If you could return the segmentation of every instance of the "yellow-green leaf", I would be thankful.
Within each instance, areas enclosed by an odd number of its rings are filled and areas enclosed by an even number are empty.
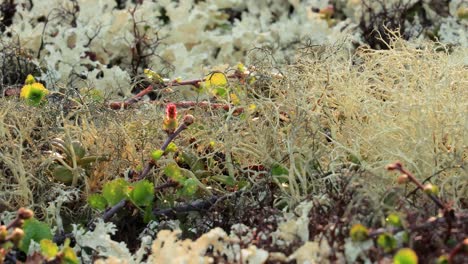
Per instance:
[[[394,264],[417,264],[418,262],[418,258],[416,254],[412,249],[408,248],[403,248],[398,251],[394,257]]]
[[[63,255],[63,259],[65,264],[76,264],[80,263],[76,254],[73,250],[73,249],[68,246],[65,246],[62,251]]]
[[[168,153],[171,152],[176,152],[178,149],[177,145],[173,142],[170,142],[165,151]]]
[[[350,235],[353,241],[363,241],[367,239],[368,238],[368,234],[369,232],[367,228],[361,224],[357,224],[353,225],[350,231]]]
[[[163,83],[164,81],[161,77],[160,75],[153,71],[149,69],[144,69],[144,73],[146,77],[150,80],[155,83]]]
[[[198,189],[198,185],[197,181],[191,178],[188,179],[183,182],[183,187],[181,190],[181,194],[189,197],[194,195]]]
[[[165,167],[164,172],[168,177],[177,182],[182,183],[186,179],[183,175],[179,167],[176,163],[170,163]]]
[[[391,213],[387,216],[386,221],[387,223],[395,227],[402,227],[402,223],[401,218],[398,214],[394,213]]]
[[[46,257],[49,260],[55,258],[59,251],[59,249],[57,245],[55,243],[48,239],[42,239],[40,242],[40,246],[42,255]]]
[[[394,250],[397,246],[397,242],[395,238],[390,234],[386,233],[382,233],[384,234],[379,235],[377,239],[377,242],[380,247],[382,247],[385,252],[388,253]]]
[[[152,157],[154,161],[158,161],[162,156],[164,153],[164,151],[160,149],[153,151],[151,155],[151,157]]]
[[[133,188],[131,191],[129,195],[133,203],[138,206],[147,206],[151,204],[154,198],[154,185],[148,181],[147,180],[143,180],[137,182],[133,184]]]
[[[225,74],[221,72],[213,72],[205,78],[205,82],[204,83],[205,87],[223,87],[227,85],[229,83]]]
[[[88,196],[88,202],[91,207],[100,210],[104,210],[107,206],[107,200],[100,194],[92,194]]]
[[[110,182],[109,182],[104,185],[102,194],[105,199],[106,199],[109,206],[112,206],[118,203],[123,199],[126,198],[126,191],[129,184],[123,179],[117,179]]]

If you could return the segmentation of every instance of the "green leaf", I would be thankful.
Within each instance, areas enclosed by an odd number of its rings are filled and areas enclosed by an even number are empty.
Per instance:
[[[42,255],[46,257],[48,260],[52,259],[56,257],[59,251],[59,249],[57,245],[55,243],[48,239],[42,239],[40,242],[40,246]]]
[[[33,240],[39,243],[41,240],[46,239],[52,240],[52,233],[50,227],[46,224],[37,220],[37,219],[32,218],[25,221],[24,220],[23,229],[25,235],[22,240],[20,248],[21,251],[26,252],[28,251],[31,240]]]
[[[273,176],[275,176],[288,175],[289,173],[288,169],[279,164],[274,164],[271,169],[271,172]]]
[[[183,175],[179,167],[176,163],[170,163],[165,167],[164,172],[168,177],[177,182],[180,183],[184,182],[186,178]]]
[[[195,180],[191,178],[188,179],[183,182],[183,187],[180,191],[180,193],[184,196],[188,197],[192,197],[196,192],[198,189],[198,182]]]
[[[54,179],[66,184],[68,184],[72,182],[73,178],[73,172],[64,166],[60,165],[56,165],[53,170],[52,173]]]
[[[93,101],[99,103],[104,103],[105,99],[103,94],[100,90],[96,89],[89,89],[85,88],[87,89],[83,89],[79,91],[84,95],[88,97]]]
[[[105,161],[109,160],[108,157],[104,156],[87,156],[82,158],[78,160],[77,161],[77,165],[82,166],[89,165],[87,164],[93,163],[99,161]]]
[[[350,237],[351,237],[353,241],[363,241],[367,239],[368,238],[368,234],[369,232],[367,228],[361,224],[356,224],[354,225],[353,225],[350,231]]]
[[[349,154],[348,156],[348,160],[352,163],[359,165],[361,164],[361,161],[359,157],[353,154]]]
[[[448,255],[442,255],[440,256],[439,256],[435,262],[437,264],[449,264],[448,257]]]
[[[384,234],[379,235],[377,239],[377,244],[381,247],[382,247],[385,252],[388,253],[394,250],[397,246],[397,242],[396,240],[391,234],[387,233],[382,233]]]
[[[290,174],[289,173],[289,171],[283,166],[279,164],[274,164],[271,168],[271,173],[273,177],[281,183],[284,183],[288,181],[288,178],[283,176]]]
[[[149,69],[144,69],[144,73],[146,77],[154,83],[164,83],[164,81],[160,75],[153,71]]]
[[[152,206],[147,206],[145,209],[145,210],[143,218],[144,223],[148,223],[153,220],[157,219],[156,218],[153,213],[153,210]]]
[[[153,151],[151,155],[151,156],[154,161],[158,161],[162,156],[164,153],[164,151],[160,149]]]
[[[81,159],[82,158],[85,156],[86,152],[86,151],[82,143],[78,141],[73,141],[71,145],[76,156]]]
[[[387,216],[386,221],[387,223],[395,227],[402,227],[403,225],[401,219],[401,217],[396,213],[392,213]]]
[[[140,206],[148,206],[153,202],[154,196],[154,184],[146,180],[142,180],[137,182],[132,185],[133,189],[131,191],[129,195],[131,200],[135,205]]]
[[[250,187],[250,182],[246,180],[240,180],[239,182],[238,180],[237,186],[239,190],[243,190],[241,189],[246,188]]]
[[[107,201],[109,206],[112,206],[118,203],[123,199],[126,198],[127,188],[129,184],[123,179],[117,179],[110,182],[109,182],[104,185],[102,194],[103,196]]]
[[[230,176],[222,175],[216,175],[211,178],[226,185],[231,187],[235,186],[236,182],[234,178]]]
[[[106,209],[107,205],[107,201],[105,197],[104,199],[104,196],[100,194],[92,194],[88,196],[88,203],[91,207],[95,209],[102,210]]]
[[[398,251],[394,257],[394,264],[417,264],[418,262],[418,258],[416,254],[412,249],[408,248],[403,248]]]
[[[205,169],[205,165],[202,160],[192,153],[184,151],[179,154],[178,157],[180,160],[180,161],[189,166],[191,171],[196,172],[200,170],[204,170]]]
[[[221,87],[217,87],[215,88],[214,88],[212,92],[213,92],[213,95],[218,96],[222,98],[225,98],[227,94],[228,89]]]
[[[165,151],[167,153],[173,152],[173,153],[177,151],[178,149],[177,145],[173,142],[170,142]]]

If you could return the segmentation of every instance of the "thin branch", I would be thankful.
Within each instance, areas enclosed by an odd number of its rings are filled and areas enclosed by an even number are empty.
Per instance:
[[[153,210],[153,215],[156,216],[161,216],[174,217],[179,213],[184,213],[196,211],[201,211],[209,209],[209,208],[217,202],[217,201],[221,198],[215,195],[205,200],[197,200],[190,203],[185,204],[171,208],[165,209],[159,209],[157,208]]]
[[[164,152],[167,148],[168,146],[174,139],[176,137],[184,130],[187,128],[187,125],[183,123],[176,129],[177,130],[173,133],[168,135],[167,139],[166,140],[163,144],[160,149]],[[137,179],[138,180],[145,178],[150,171],[155,165],[155,162],[151,159],[144,168],[141,173]]]
[[[402,164],[399,162],[395,162],[395,163],[388,165],[387,168],[389,170],[394,170],[398,171],[404,175],[406,175],[410,181],[414,183],[417,187],[419,189],[425,193],[439,208],[445,211],[448,211],[446,206],[444,205],[440,199],[433,194],[429,192],[424,192],[424,187],[422,183],[408,170],[404,168]]]
[[[409,226],[408,228],[401,227],[381,228],[373,230],[369,232],[369,237],[375,238],[381,234],[386,233],[390,233],[394,234],[406,230],[413,232],[418,231],[426,229],[432,229],[436,228],[439,224],[464,224],[468,223],[468,214],[456,214],[455,217],[456,221],[452,222],[451,218],[447,221],[447,217],[440,217],[434,220],[429,220],[424,223],[416,225]]]

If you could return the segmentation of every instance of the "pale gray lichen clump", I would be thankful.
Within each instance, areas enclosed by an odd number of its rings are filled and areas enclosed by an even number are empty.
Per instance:
[[[239,62],[245,62],[247,54],[254,48],[263,47],[272,48],[272,55],[276,60],[290,62],[293,57],[293,47],[305,42],[316,45],[346,42],[351,49],[354,43],[363,43],[363,35],[357,27],[361,20],[369,24],[367,16],[363,9],[362,0],[346,0],[334,1],[334,8],[348,17],[344,20],[328,21],[311,9],[325,9],[331,2],[327,0],[317,0],[301,1],[297,0],[283,1],[266,0],[252,1],[231,0],[227,1],[196,1],[191,0],[177,1],[165,0],[161,1],[143,1],[142,5],[136,8],[134,15],[138,30],[145,33],[149,40],[160,38],[160,43],[155,46],[156,52],[148,56],[148,66],[158,70],[166,68],[168,62],[171,66],[170,77],[184,76],[184,78],[199,77],[217,65],[223,64],[234,65]],[[30,49],[42,66],[43,74],[41,78],[47,82],[47,86],[72,84],[76,88],[93,86],[109,97],[129,97],[131,90],[130,75],[128,69],[132,63],[132,48],[135,43],[134,26],[130,10],[135,6],[127,2],[125,9],[117,9],[117,0],[76,0],[77,7],[71,2],[52,0],[50,1],[34,1],[32,8],[28,1],[18,1],[18,7],[11,26],[6,30],[13,35],[11,40],[19,42],[23,48]],[[467,20],[457,17],[457,10],[467,6],[460,0],[450,2],[449,16],[443,18],[427,0],[422,6],[433,25],[432,29],[439,28],[440,41],[461,45],[467,45]],[[417,38],[422,38],[420,19],[417,15],[413,21],[405,21],[407,33]],[[384,1],[386,6],[391,8],[393,3],[415,4],[414,0]],[[382,5],[373,0],[369,4],[375,13],[382,9]],[[229,12],[238,12],[237,16],[230,18]],[[289,9],[290,5],[294,7],[293,13]]]

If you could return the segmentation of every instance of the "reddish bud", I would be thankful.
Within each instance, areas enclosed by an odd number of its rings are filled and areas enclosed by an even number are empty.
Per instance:
[[[19,209],[17,213],[19,219],[27,220],[28,219],[32,218],[34,215],[33,211],[29,209],[23,208],[23,207]]]
[[[397,183],[400,184],[402,184],[407,183],[409,178],[407,174],[401,174],[397,179]]]
[[[176,119],[177,115],[177,111],[176,106],[174,103],[169,103],[166,108],[166,118],[169,119]]]
[[[397,161],[397,162],[387,165],[386,168],[388,170],[401,170],[403,166],[402,166],[401,162]]]

